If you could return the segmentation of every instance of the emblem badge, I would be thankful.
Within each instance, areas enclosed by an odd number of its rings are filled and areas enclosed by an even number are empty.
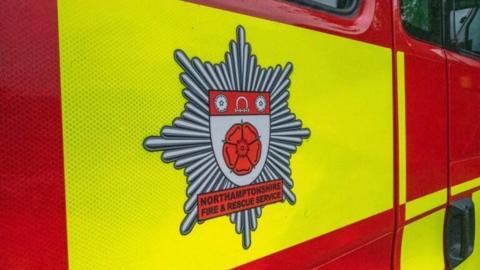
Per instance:
[[[184,169],[188,184],[187,191],[188,198],[184,205],[185,217],[180,226],[180,233],[185,235],[191,232],[195,224],[214,217],[229,216],[238,234],[242,234],[242,245],[245,250],[251,245],[251,232],[257,228],[257,220],[261,215],[263,207],[273,203],[287,201],[292,205],[297,199],[292,191],[293,183],[291,177],[290,158],[302,141],[310,135],[309,129],[302,128],[302,124],[288,108],[290,77],[293,67],[291,63],[281,66],[262,68],[257,62],[256,56],[252,54],[250,44],[246,42],[244,27],[238,26],[237,31],[237,41],[232,40],[224,61],[218,64],[205,63],[195,56],[190,60],[182,50],[175,51],[174,58],[183,70],[179,77],[185,87],[183,94],[187,101],[181,116],[173,121],[172,126],[164,126],[159,136],[152,136],[145,139],[144,148],[149,151],[163,151],[162,161],[168,163],[173,162],[176,169]]]

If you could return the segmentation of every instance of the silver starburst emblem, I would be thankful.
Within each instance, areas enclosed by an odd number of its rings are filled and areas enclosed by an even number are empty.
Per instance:
[[[256,56],[252,54],[250,44],[246,42],[244,27],[238,26],[237,31],[237,41],[232,40],[224,61],[218,64],[202,61],[196,57],[190,58],[181,50],[176,50],[174,54],[175,61],[185,70],[180,75],[180,79],[184,86],[183,95],[186,99],[185,109],[179,118],[174,120],[172,126],[164,126],[159,136],[152,136],[145,139],[144,148],[149,151],[163,151],[162,162],[173,162],[176,169],[184,169],[188,184],[187,191],[188,198],[184,205],[185,217],[180,226],[181,234],[186,235],[190,233],[195,225],[208,219],[228,215],[238,234],[242,234],[243,249],[247,249],[251,244],[251,232],[257,228],[257,221],[266,205],[286,200],[293,205],[297,199],[292,191],[293,184],[290,167],[290,158],[302,141],[310,135],[309,129],[302,128],[302,124],[289,109],[288,104],[290,80],[293,64],[287,63],[284,67],[280,66],[264,68],[258,65]]]

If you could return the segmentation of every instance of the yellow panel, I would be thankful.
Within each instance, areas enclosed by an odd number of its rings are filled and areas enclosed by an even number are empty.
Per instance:
[[[480,186],[480,177],[479,177],[454,186],[452,187],[451,191],[452,195],[456,195],[469,190],[477,187]]]
[[[480,214],[479,210],[480,204],[480,192],[476,192],[472,195],[472,199],[476,207],[475,212],[475,222],[476,228],[475,237],[474,244],[475,242],[474,250],[471,256],[468,258],[458,266],[454,269],[457,270],[472,270],[477,269],[480,265],[480,235],[479,231],[480,219]]]
[[[440,210],[417,221],[407,225],[404,229],[402,241],[401,264],[401,269],[404,270],[441,270],[445,269],[443,251],[443,229],[445,210]]]
[[[92,0],[72,1],[60,0],[59,7],[62,101],[64,136],[69,264],[72,270],[95,269],[151,269],[226,268],[241,264],[318,236],[391,208],[393,200],[391,53],[389,49],[296,27],[183,2],[170,0],[152,1]],[[262,67],[291,62],[294,66],[289,105],[298,118],[311,130],[311,135],[292,157],[291,166],[297,203],[293,206],[284,203],[266,206],[258,223],[258,228],[252,235],[253,243],[249,250],[243,250],[240,238],[227,218],[216,218],[196,226],[188,236],[180,236],[179,227],[184,215],[183,208],[186,186],[184,173],[160,161],[159,153],[147,153],[141,145],[145,137],[156,134],[182,112],[185,101],[179,79],[180,68],[173,59],[173,51],[179,47],[188,54],[215,63],[222,61],[230,40],[235,37],[235,28],[240,24],[245,27],[248,40]]]
[[[398,136],[399,166],[399,205],[405,204],[406,200],[406,119],[405,86],[405,58],[403,52],[397,52],[397,88],[398,110],[397,108],[398,116]]]
[[[443,189],[441,190],[416,199],[412,201],[407,202],[406,207],[406,221],[414,217],[424,213],[437,207],[447,202],[447,189]]]

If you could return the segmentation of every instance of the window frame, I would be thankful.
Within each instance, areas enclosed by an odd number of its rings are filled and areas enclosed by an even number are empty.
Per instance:
[[[452,9],[449,4],[453,4],[452,3],[457,0],[442,0],[441,3],[441,19],[441,41],[439,44],[431,40],[425,39],[410,30],[406,23],[402,18],[403,14],[403,10],[401,8],[402,2],[403,0],[398,0],[400,4],[400,21],[404,31],[410,37],[416,40],[435,46],[437,46],[446,50],[457,53],[475,60],[480,60],[480,54],[460,47],[450,38],[451,32],[450,12]]]
[[[361,0],[352,0],[352,3],[350,7],[345,9],[335,8],[321,3],[315,2],[311,0],[287,0],[287,2],[289,2],[308,7],[327,12],[333,14],[341,16],[351,16],[355,14],[358,10],[360,5]]]
[[[422,31],[420,30],[413,30],[413,27],[410,26],[407,21],[403,20],[403,12],[402,5],[404,0],[398,0],[400,5],[400,15],[399,13],[401,25],[403,29],[408,36],[414,39],[434,46],[438,46],[440,48],[444,48],[445,44],[446,35],[445,32],[445,7],[444,2],[443,0],[440,6],[441,10],[440,35],[440,39],[438,43],[433,40],[430,40],[417,34],[416,31]]]
[[[444,22],[444,41],[445,45],[444,48],[448,50],[465,56],[471,58],[475,60],[480,60],[480,53],[475,52],[461,47],[458,44],[455,40],[451,38],[451,23],[450,12],[453,11],[453,6],[448,5],[453,3],[457,0],[448,0],[444,2],[444,14],[443,18]],[[480,7],[476,12],[479,13],[480,11]]]

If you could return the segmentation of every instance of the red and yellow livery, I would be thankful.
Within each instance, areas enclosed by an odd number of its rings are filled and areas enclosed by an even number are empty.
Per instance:
[[[473,0],[422,1],[406,0],[279,0],[103,1],[7,1],[0,2],[0,221],[0,269],[226,269],[452,269],[476,269],[480,266],[479,232],[475,233],[475,224],[480,224],[480,214],[473,209],[480,203],[480,2]],[[181,50],[189,54],[185,62],[174,55]],[[239,26],[245,30],[246,38],[234,35]],[[255,83],[264,68],[265,83]],[[202,173],[204,182],[194,180]]]

